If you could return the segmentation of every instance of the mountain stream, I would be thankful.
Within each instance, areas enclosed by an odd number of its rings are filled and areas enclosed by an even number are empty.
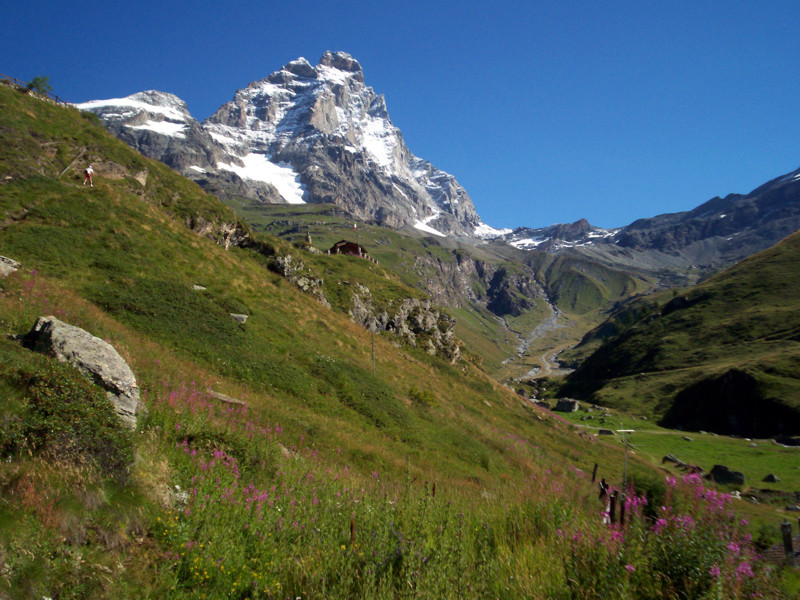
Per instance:
[[[522,358],[527,354],[533,342],[564,326],[559,320],[560,312],[549,300],[545,300],[551,314],[535,327],[531,332],[524,336],[518,332],[511,329],[505,319],[498,317],[499,321],[506,331],[518,340],[517,351],[515,355],[503,361],[502,364],[509,364]],[[548,376],[556,372],[563,373],[568,371],[561,368],[560,364],[557,360],[558,351],[563,350],[562,348],[555,352],[552,347],[542,353],[540,357],[535,359],[541,366],[534,367],[517,379],[522,379]]]

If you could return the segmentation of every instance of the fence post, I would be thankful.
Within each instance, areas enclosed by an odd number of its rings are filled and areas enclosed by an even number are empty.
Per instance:
[[[625,503],[626,495],[623,493],[620,498],[620,509],[619,522],[620,526],[624,526],[625,510]]]
[[[593,483],[591,484],[595,483],[597,471],[598,471],[598,465],[596,462],[594,465],[591,482]]]
[[[616,510],[616,506],[618,491],[614,491],[610,496],[610,501],[609,518],[612,525],[616,523],[616,516],[615,514]]]
[[[791,523],[787,522],[783,522],[780,527],[782,532],[785,554],[787,558],[793,558],[794,556]]]

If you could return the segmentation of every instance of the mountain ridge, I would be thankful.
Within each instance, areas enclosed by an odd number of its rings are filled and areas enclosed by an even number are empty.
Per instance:
[[[265,78],[249,83],[201,123],[195,120],[182,100],[173,95],[155,91],[141,92],[123,99],[89,101],[76,106],[96,113],[113,133],[147,155],[159,159],[222,199],[242,198],[262,204],[311,202],[335,204],[351,218],[436,237],[451,237],[468,243],[503,242],[520,249],[574,256],[655,279],[663,288],[691,284],[753,253],[765,249],[800,227],[800,170],[773,179],[748,193],[714,198],[689,211],[645,217],[623,227],[607,229],[592,226],[585,220],[539,228],[496,229],[482,222],[469,195],[454,177],[411,153],[399,129],[391,123],[384,97],[366,85],[362,65],[348,53],[327,51],[315,66],[301,56]]]

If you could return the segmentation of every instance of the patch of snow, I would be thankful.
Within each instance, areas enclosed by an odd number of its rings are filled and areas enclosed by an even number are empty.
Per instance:
[[[723,214],[718,217],[721,219],[723,219],[727,217],[727,214]]]
[[[414,228],[440,237],[446,237],[446,235],[431,227],[422,221],[418,221],[414,224]]]
[[[785,176],[778,181],[780,182],[786,182],[800,180],[800,171],[797,171],[790,173]]]
[[[214,140],[225,146],[237,144],[239,141],[229,136],[224,135],[215,130],[210,128],[206,128],[206,130],[211,136]]]
[[[195,165],[191,166],[190,165],[189,169],[193,170],[199,173],[204,173],[208,172],[204,169],[198,166],[193,166]]]
[[[303,199],[305,188],[300,182],[300,177],[291,166],[285,163],[272,163],[265,154],[251,153],[242,158],[244,165],[243,167],[231,164],[218,163],[218,168],[234,172],[244,179],[269,183],[274,186],[285,201],[290,204],[305,204]]]
[[[550,238],[526,238],[508,242],[513,246],[519,249],[527,249],[534,248],[547,241]]]
[[[620,229],[609,230],[603,229],[597,229],[587,233],[587,238],[605,238],[612,237],[619,233]]]
[[[378,165],[385,168],[391,166],[393,159],[393,154],[397,141],[393,130],[385,120],[378,118],[370,119],[364,124],[363,131],[363,145],[366,150]]]
[[[336,84],[343,84],[347,83],[348,79],[352,77],[353,73],[346,72],[335,68],[323,65],[317,65],[315,69],[319,78],[325,81]]]
[[[184,122],[186,121],[186,115],[182,112],[172,107],[154,105],[127,97],[128,98],[120,98],[101,100],[95,100],[73,105],[80,110],[92,111],[106,107],[112,107],[127,108],[132,110],[120,114],[124,117],[131,116],[140,112],[146,112],[160,114],[169,119]]]
[[[286,91],[284,87],[271,83],[267,81],[260,81],[255,89],[262,94],[269,97]]]
[[[431,227],[427,224],[439,217],[440,212],[436,211],[433,215],[427,217],[422,220],[417,220],[414,225],[416,229],[442,237],[447,237],[446,235]]]
[[[392,182],[392,187],[404,198],[408,201],[411,202],[409,198],[397,184],[393,183]],[[416,209],[414,209],[415,214],[416,213]]]
[[[512,232],[512,229],[497,229],[481,222],[474,230],[474,235],[479,238],[488,240],[497,238]]]
[[[134,126],[130,125],[124,125],[132,129],[150,130],[160,134],[178,138],[185,139],[184,131],[187,125],[180,123],[175,123],[167,121],[157,121],[149,120],[143,125]]]

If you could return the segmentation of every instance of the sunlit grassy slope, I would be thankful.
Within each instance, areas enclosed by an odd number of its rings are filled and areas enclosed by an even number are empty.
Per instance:
[[[250,249],[224,249],[185,226],[194,215],[236,222],[232,211],[158,163],[141,158],[76,111],[46,104],[0,88],[3,94],[4,170],[11,177],[2,187],[4,221],[0,251],[26,266],[9,281],[30,290],[22,313],[3,318],[8,332],[22,333],[39,313],[58,313],[104,337],[139,336],[160,347],[165,356],[192,363],[205,374],[202,383],[263,396],[265,404],[293,405],[286,417],[299,431],[330,422],[324,436],[332,446],[347,432],[361,455],[371,457],[370,444],[380,444],[375,458],[405,465],[409,456],[419,458],[418,469],[449,464],[458,472],[476,478],[473,467],[493,463],[490,439],[481,441],[480,429],[497,427],[503,421],[528,428],[532,416],[520,401],[467,363],[451,366],[408,348],[400,349],[387,338],[375,336],[375,375],[373,371],[370,335],[346,318],[347,297],[338,300],[334,288],[346,288],[357,280],[369,284],[375,295],[422,296],[370,263],[346,257],[301,257],[325,275],[335,310],[329,310],[266,268],[268,258]],[[127,176],[116,179],[105,178],[101,169],[94,189],[81,186],[79,169],[62,170],[84,148],[85,162],[114,162],[126,173],[148,172],[145,186]],[[138,361],[151,362],[151,349],[138,356],[139,341],[123,343],[147,388],[160,383],[159,368],[137,369]],[[66,293],[84,310],[102,311],[88,322],[71,316],[62,305]],[[408,396],[412,388],[430,395],[430,406],[416,407]],[[229,312],[250,315],[244,326],[231,318]],[[496,466],[501,471],[514,468],[500,460]],[[270,248],[280,248],[281,242],[272,239]]]
[[[496,314],[487,309],[489,281],[474,274],[466,289],[458,288],[448,302],[448,311],[457,318],[456,331],[469,353],[481,360],[483,368],[496,379],[508,381],[524,378],[532,371],[545,368],[541,356],[546,353],[553,354],[577,343],[587,330],[603,320],[612,305],[651,288],[653,283],[626,272],[566,255],[557,257],[543,252],[519,251],[505,244],[495,243],[465,245],[449,238],[421,237],[418,233],[405,233],[374,225],[354,222],[343,217],[338,209],[331,205],[266,205],[233,198],[226,201],[255,228],[296,244],[303,243],[309,233],[315,246],[325,250],[341,239],[358,240],[379,263],[384,272],[410,286],[420,289],[453,284],[445,273],[459,272],[461,262],[489,265],[511,277],[533,278],[544,287],[544,294],[533,299],[510,286],[507,291],[521,309],[513,314]],[[561,312],[556,329],[538,332],[535,339],[517,356],[523,340],[530,340],[532,332],[552,315],[553,306]]]

